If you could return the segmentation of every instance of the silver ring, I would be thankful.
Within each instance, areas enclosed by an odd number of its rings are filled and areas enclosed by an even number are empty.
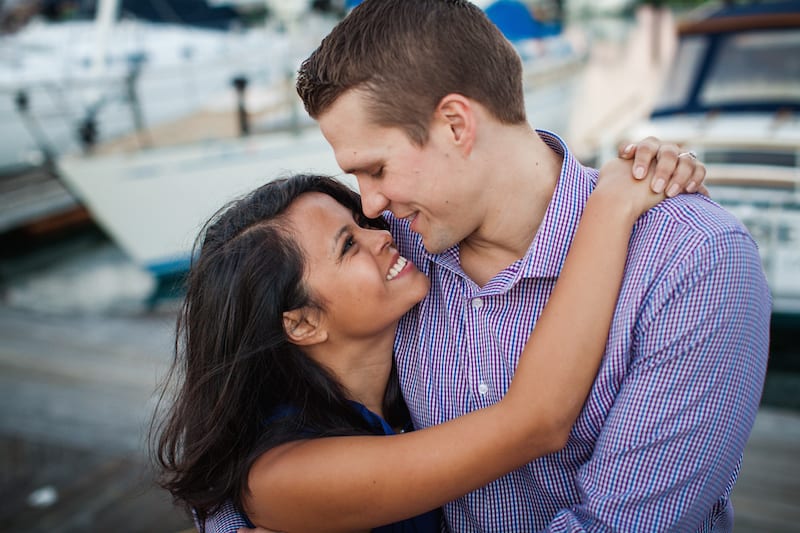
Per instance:
[[[678,155],[679,158],[685,156],[687,156],[696,161],[697,157],[697,156],[696,152],[692,151],[686,151],[688,152],[683,152]]]

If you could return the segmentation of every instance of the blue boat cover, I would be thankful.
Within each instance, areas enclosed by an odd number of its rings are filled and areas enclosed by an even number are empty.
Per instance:
[[[557,35],[562,31],[559,23],[545,23],[535,19],[528,8],[523,2],[514,0],[498,0],[486,7],[485,12],[488,18],[499,28],[506,38],[513,42],[531,38],[538,38]],[[346,7],[348,11],[360,4],[362,0],[346,0]]]
[[[535,19],[526,5],[520,1],[512,0],[497,0],[485,8],[486,15],[502,32],[510,42],[533,38],[540,38],[559,34],[561,29],[559,24],[547,24]]]

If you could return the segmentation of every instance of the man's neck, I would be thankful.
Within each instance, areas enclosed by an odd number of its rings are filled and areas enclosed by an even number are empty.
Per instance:
[[[487,188],[484,222],[479,229],[460,243],[460,262],[465,273],[480,286],[484,286],[498,273],[525,255],[542,221],[554,193],[560,174],[563,158],[548,147],[534,131],[528,136],[515,135],[513,139],[509,139],[498,153],[500,157],[497,161],[496,171],[491,178],[492,186]]]

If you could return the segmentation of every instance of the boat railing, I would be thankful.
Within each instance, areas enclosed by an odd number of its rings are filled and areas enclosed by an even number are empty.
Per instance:
[[[233,129],[223,126],[215,131],[222,137],[244,134],[254,129],[247,119],[259,120],[283,110],[289,110],[300,104],[291,86],[269,66],[253,64],[233,71],[229,65],[207,64],[190,68],[135,67],[125,73],[109,73],[92,78],[79,78],[50,81],[0,83],[0,100],[7,100],[0,107],[18,116],[44,160],[79,147],[88,153],[107,143],[126,146],[131,149],[138,149],[153,145],[160,136],[151,132],[164,125],[179,122],[194,114],[225,117],[217,121],[222,124],[230,119]],[[174,126],[168,141],[173,145],[188,134],[198,131]],[[216,126],[202,128],[206,136],[214,135]]]

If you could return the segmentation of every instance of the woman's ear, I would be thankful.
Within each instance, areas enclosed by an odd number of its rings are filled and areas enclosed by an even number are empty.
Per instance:
[[[471,151],[474,143],[476,131],[476,120],[475,111],[473,108],[473,102],[463,95],[455,93],[451,93],[443,97],[440,101],[436,109],[437,115],[446,123],[449,128],[452,139],[467,156]]]
[[[283,312],[283,327],[290,341],[294,344],[301,346],[308,346],[324,342],[327,338],[327,331],[324,329],[319,311],[312,311],[306,308],[302,308]]]

